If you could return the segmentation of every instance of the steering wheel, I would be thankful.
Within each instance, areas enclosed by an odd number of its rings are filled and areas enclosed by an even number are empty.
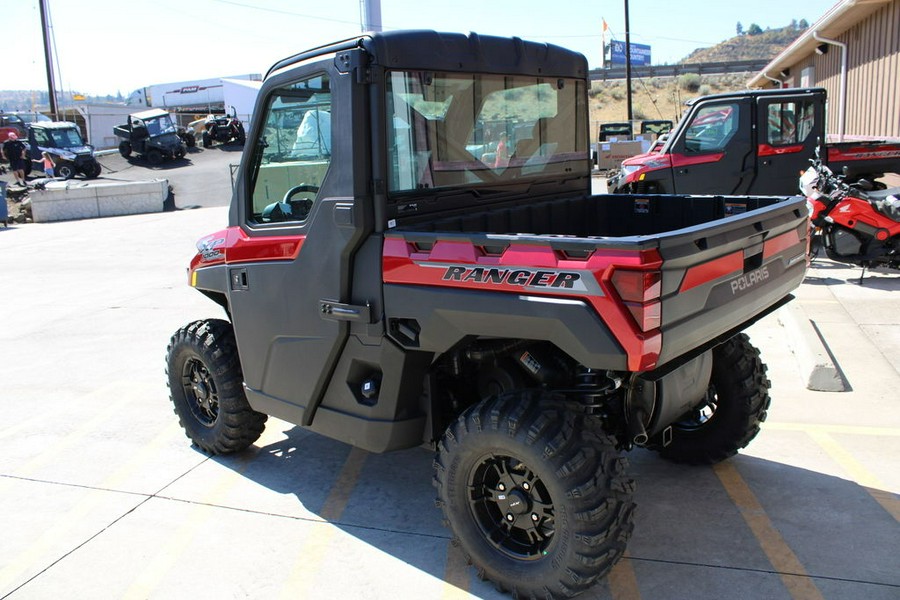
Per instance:
[[[319,190],[319,186],[312,185],[303,183],[291,188],[284,195],[282,202],[290,206],[292,216],[300,220],[305,220],[308,216],[312,208],[313,201]],[[310,194],[312,197],[293,199],[296,194]]]
[[[283,198],[282,202],[286,203],[290,203],[293,196],[298,193],[305,192],[310,193],[314,195],[318,193],[319,187],[314,185],[304,184],[300,184],[289,189],[285,194]]]

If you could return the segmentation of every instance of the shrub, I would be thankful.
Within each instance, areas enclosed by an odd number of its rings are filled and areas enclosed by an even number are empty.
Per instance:
[[[678,81],[679,86],[683,89],[690,92],[697,92],[700,86],[701,79],[698,74],[689,73],[679,76]]]

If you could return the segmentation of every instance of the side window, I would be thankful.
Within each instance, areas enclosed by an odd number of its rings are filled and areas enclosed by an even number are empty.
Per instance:
[[[254,223],[285,222],[305,222],[311,211],[330,163],[332,144],[330,79],[326,74],[319,74],[275,89],[268,97],[264,123],[254,151],[253,168],[251,176],[250,213],[249,220]]]
[[[40,129],[34,129],[34,138],[37,145],[46,147],[50,145],[48,136],[46,130]]]
[[[768,106],[767,113],[767,144],[774,146],[803,144],[814,128],[814,103],[810,100],[806,101],[773,103]]]
[[[738,129],[740,106],[736,103],[707,106],[700,108],[693,118],[686,132],[684,142],[686,152],[690,154],[720,152],[724,150]]]

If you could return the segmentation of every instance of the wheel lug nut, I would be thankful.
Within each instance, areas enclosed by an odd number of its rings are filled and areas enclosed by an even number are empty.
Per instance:
[[[522,484],[522,488],[527,491],[531,488],[530,487],[529,483],[525,482]]]
[[[506,516],[506,520],[510,522],[513,522],[515,518],[511,513],[508,513]]]
[[[536,522],[539,520],[539,516],[535,513],[532,513],[531,517],[532,521]]]
[[[505,491],[505,486],[502,482],[497,485],[497,489],[500,491]]]

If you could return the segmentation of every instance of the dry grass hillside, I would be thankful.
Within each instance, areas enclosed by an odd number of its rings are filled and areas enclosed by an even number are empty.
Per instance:
[[[745,89],[747,81],[756,73],[744,73],[717,75],[684,75],[674,78],[632,79],[633,116],[635,120],[662,119],[677,121],[684,110],[684,101],[698,96]],[[773,58],[795,39],[807,26],[806,21],[802,20],[784,27],[763,29],[751,23],[747,31],[708,48],[697,49],[680,62],[685,63],[700,63],[758,59],[769,60]],[[601,82],[593,82],[590,94],[590,108],[592,133],[596,133],[598,122],[625,121],[627,117],[625,80]]]
[[[758,28],[752,33],[747,33],[733,37],[711,47],[697,49],[680,62],[686,64],[696,64],[712,62],[725,62],[742,60],[769,59],[773,58],[800,35],[806,28],[806,22],[802,20],[799,24],[795,22],[788,26],[764,31]]]
[[[677,77],[658,77],[632,80],[632,100],[633,116],[636,121],[663,119],[677,121],[684,111],[684,102],[698,96],[745,89],[747,81],[752,77],[753,73],[735,73],[737,74],[705,75],[688,74]],[[627,121],[626,85],[625,80],[593,81],[589,96],[592,139],[596,139],[596,133],[599,122]]]

